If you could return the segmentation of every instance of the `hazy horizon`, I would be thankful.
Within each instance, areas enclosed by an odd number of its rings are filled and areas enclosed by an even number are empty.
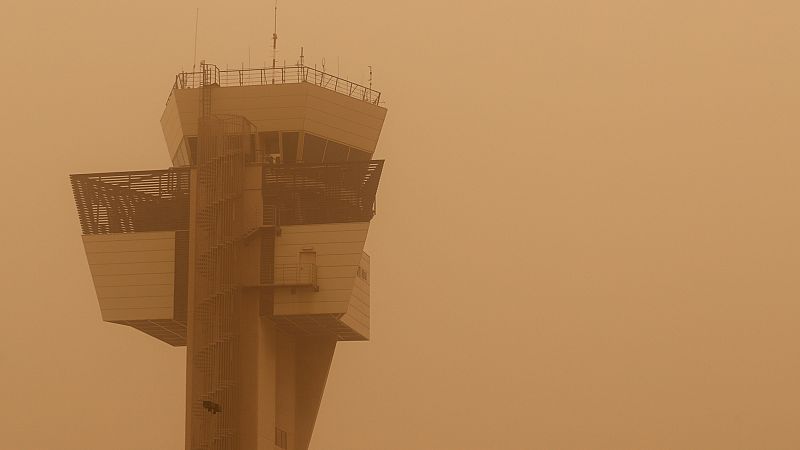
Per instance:
[[[800,449],[800,354],[800,239],[799,235],[800,143],[800,3],[787,1],[669,1],[395,2],[342,1],[338,2],[279,2],[279,62],[295,63],[303,45],[307,64],[367,85],[369,64],[388,113],[375,158],[387,159],[366,249],[371,257],[371,342],[338,344],[310,450],[709,450]],[[0,303],[0,421],[1,447],[16,450],[176,450],[184,447],[185,348],[173,348],[134,329],[102,322],[83,249],[67,174],[163,168],[170,164],[159,123],[175,74],[192,66],[196,7],[200,7],[198,57],[221,67],[260,66],[271,60],[272,1],[9,2],[0,21],[3,90],[0,123],[6,165],[0,180],[3,299]]]

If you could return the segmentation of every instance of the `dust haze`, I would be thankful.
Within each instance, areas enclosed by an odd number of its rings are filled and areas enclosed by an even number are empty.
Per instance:
[[[450,450],[799,449],[800,379],[799,192],[800,5],[791,1],[499,1],[313,2],[304,0],[279,4],[279,61],[295,62],[303,45],[307,63],[366,85],[369,65],[389,111],[375,157],[387,159],[366,251],[372,256],[372,340],[338,345],[311,446],[315,450]],[[200,7],[198,57],[223,67],[260,66],[270,59],[272,3],[248,1],[8,2],[0,18],[2,175],[0,237],[3,298],[0,302],[0,447],[18,450],[183,449],[185,352],[131,329],[101,322],[68,181],[68,173],[145,169],[170,165],[158,122],[176,73],[192,67],[195,8]]]

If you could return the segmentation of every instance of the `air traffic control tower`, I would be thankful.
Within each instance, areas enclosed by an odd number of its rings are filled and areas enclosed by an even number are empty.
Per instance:
[[[271,449],[304,450],[308,448],[336,342],[369,340],[370,300],[370,257],[363,251],[369,224],[375,213],[375,196],[384,161],[372,159],[387,110],[379,105],[379,92],[303,65],[260,69],[224,70],[202,63],[200,72],[177,74],[161,122],[173,167],[159,170],[71,175],[87,259],[104,321],[133,327],[172,346],[187,346],[186,449],[252,450]]]

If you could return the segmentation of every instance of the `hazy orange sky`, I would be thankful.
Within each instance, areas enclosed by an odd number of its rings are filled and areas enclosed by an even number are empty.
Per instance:
[[[336,2],[281,1],[279,12],[279,59],[294,63],[303,44],[307,63],[364,83],[370,64],[389,111],[376,157],[387,159],[367,248],[371,256],[372,342],[339,344],[311,446],[312,450],[743,450],[800,448],[800,213],[797,206],[800,189],[800,3],[793,1],[647,1],[505,0],[478,2],[341,0]],[[0,138],[4,167],[0,182],[0,272],[3,284],[0,311],[0,448],[14,450],[174,450],[183,448],[185,352],[131,329],[102,322],[86,262],[68,179],[68,173],[162,168],[170,165],[158,122],[176,72],[192,67],[195,9],[200,6],[198,57],[225,67],[270,60],[271,1],[83,1],[76,2],[5,1],[0,18]]]

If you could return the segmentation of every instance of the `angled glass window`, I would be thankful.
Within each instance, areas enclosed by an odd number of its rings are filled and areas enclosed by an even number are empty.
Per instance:
[[[348,160],[351,161],[367,161],[371,159],[371,154],[361,150],[354,148],[350,148]]]
[[[188,149],[188,154],[189,164],[193,164],[196,159],[198,143],[198,138],[195,136],[189,136],[186,138]]]
[[[259,147],[261,151],[265,154],[280,154],[278,132],[259,132]]]
[[[281,136],[282,144],[282,159],[284,163],[295,163],[297,158],[297,149],[299,138],[299,132],[283,132]]]
[[[347,161],[348,151],[348,147],[344,145],[337,142],[332,141],[328,141],[324,157],[324,163],[330,163],[343,162]]]
[[[320,163],[322,162],[325,149],[326,140],[322,138],[309,133],[305,133],[304,137],[302,162],[307,163]]]

